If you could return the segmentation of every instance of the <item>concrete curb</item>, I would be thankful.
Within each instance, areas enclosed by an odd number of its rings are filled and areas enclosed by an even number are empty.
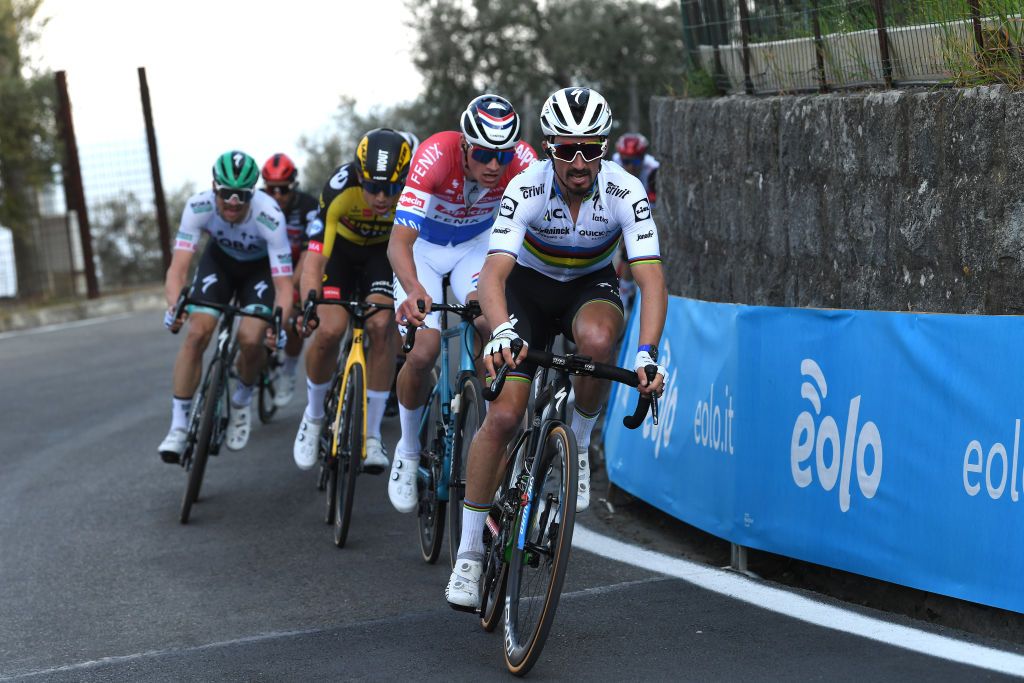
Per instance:
[[[75,302],[44,307],[9,310],[0,310],[0,332],[19,330],[135,311],[153,311],[162,310],[166,305],[162,286],[154,287],[104,296],[94,300],[85,299]]]

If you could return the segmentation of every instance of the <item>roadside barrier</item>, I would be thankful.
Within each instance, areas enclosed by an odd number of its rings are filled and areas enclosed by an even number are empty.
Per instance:
[[[609,481],[629,493],[694,526],[733,543],[984,604],[1024,613],[1024,476],[1020,426],[1024,415],[1024,319],[1011,316],[976,316],[742,306],[671,297],[660,353],[670,377],[656,427],[649,416],[639,430],[625,430],[620,423],[632,404],[631,389],[613,386],[604,435]],[[631,365],[638,339],[639,320],[634,308],[620,362]]]

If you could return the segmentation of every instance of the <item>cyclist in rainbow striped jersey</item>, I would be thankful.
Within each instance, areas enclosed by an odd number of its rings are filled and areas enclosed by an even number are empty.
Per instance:
[[[502,458],[525,413],[535,368],[512,357],[510,343],[517,338],[539,348],[560,332],[576,343],[580,354],[610,364],[624,323],[617,279],[611,264],[618,242],[624,240],[630,265],[643,296],[639,345],[634,362],[642,393],[661,393],[666,372],[662,366],[652,382],[647,380],[643,367],[657,362],[657,346],[665,321],[667,301],[657,229],[651,217],[650,203],[641,182],[618,165],[603,161],[612,120],[610,108],[599,92],[572,86],[553,93],[542,107],[541,124],[547,161],[533,165],[510,183],[502,199],[498,217],[491,230],[488,255],[480,277],[480,304],[493,332],[483,352],[483,362],[490,377],[503,363],[512,366],[503,391],[490,408],[470,447],[461,541],[456,563],[444,595],[454,609],[472,610],[478,605],[483,553],[483,528],[498,481]],[[578,511],[588,508],[590,497],[589,441],[606,389],[606,381],[580,377],[574,386],[576,402],[570,425],[579,449]]]

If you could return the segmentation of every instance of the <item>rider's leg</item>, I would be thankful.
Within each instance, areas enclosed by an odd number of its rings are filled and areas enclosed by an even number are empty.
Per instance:
[[[329,388],[332,375],[337,363],[341,339],[347,330],[349,315],[343,307],[331,305],[324,305],[316,308],[320,323],[308,347],[306,357],[307,387],[307,404],[304,415],[311,420],[321,420],[324,415],[324,398]]]
[[[202,356],[216,328],[218,318],[211,314],[195,311],[188,318],[186,335],[176,357],[173,373],[172,429],[187,429],[187,422],[193,396],[200,381],[202,366]]]
[[[239,383],[232,396],[232,403],[236,406],[245,406],[251,404],[252,392],[266,358],[265,341],[268,324],[264,321],[256,318],[247,317],[242,319],[239,325],[237,335],[239,350],[237,361],[237,368]]]
[[[386,310],[372,315],[366,322],[366,329],[370,342],[367,358],[367,385],[368,393],[367,436],[380,438],[380,428],[395,370],[394,360],[397,349],[398,332],[391,312]],[[393,298],[379,294],[370,294],[366,299],[371,302],[393,306]]]
[[[607,364],[613,361],[623,323],[622,311],[609,301],[601,299],[588,302],[579,309],[572,323],[573,336],[580,354],[591,357],[594,361]],[[574,387],[576,407],[571,422],[579,450],[583,453],[588,448],[593,427],[601,410],[608,388],[608,381],[583,376],[576,378]]]

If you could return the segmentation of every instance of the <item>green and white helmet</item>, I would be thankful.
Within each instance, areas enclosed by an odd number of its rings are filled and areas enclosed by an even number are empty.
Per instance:
[[[249,155],[237,150],[233,150],[221,154],[215,162],[212,169],[214,181],[220,186],[235,189],[250,189],[254,188],[260,176],[260,170],[254,159]]]

